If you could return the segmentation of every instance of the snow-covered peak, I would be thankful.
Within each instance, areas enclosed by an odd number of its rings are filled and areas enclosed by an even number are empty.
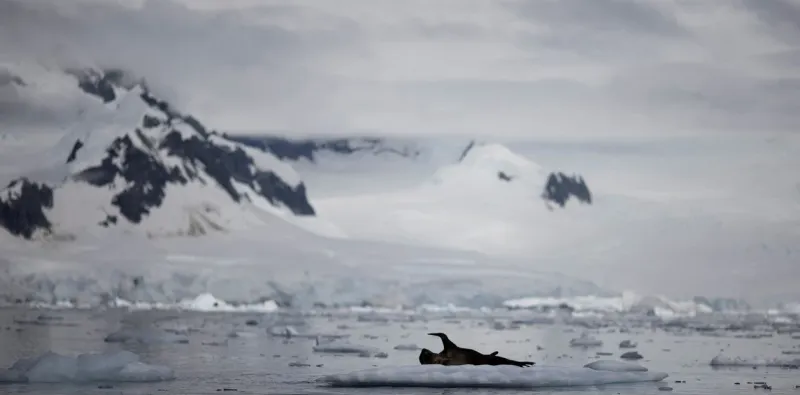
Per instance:
[[[509,182],[519,178],[531,182],[535,180],[540,184],[544,179],[543,170],[539,165],[512,151],[507,147],[501,144],[478,144],[471,142],[464,151],[457,162],[440,168],[434,175],[433,179],[434,183],[462,183],[473,184],[483,182]]]
[[[270,153],[254,149],[207,130],[196,118],[181,113],[150,93],[142,83],[122,83],[124,76],[93,71],[73,72],[73,82],[97,103],[68,127],[64,136],[48,152],[40,166],[23,173],[11,186],[16,193],[4,193],[0,200],[0,224],[14,234],[29,238],[38,230],[74,235],[97,227],[141,230],[150,236],[158,235],[203,234],[210,230],[222,231],[245,226],[257,222],[258,212],[285,216],[313,216],[315,212],[306,195],[305,186],[293,168]],[[38,198],[40,189],[54,195],[53,202]],[[31,221],[33,217],[47,219]]]

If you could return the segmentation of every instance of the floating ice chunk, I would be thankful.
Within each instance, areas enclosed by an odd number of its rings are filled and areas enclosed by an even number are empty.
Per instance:
[[[570,346],[577,347],[598,347],[603,345],[603,342],[601,340],[588,336],[584,334],[581,337],[570,340]]]
[[[784,358],[780,357],[770,358],[763,358],[757,357],[751,358],[735,357],[727,356],[720,354],[713,358],[710,363],[711,366],[752,367],[756,366],[771,367],[800,367],[800,358]]]
[[[419,345],[413,344],[400,344],[394,347],[395,350],[410,351],[415,351],[420,349]]]
[[[165,366],[147,364],[139,361],[139,356],[128,351],[112,351],[99,354],[80,354],[75,356],[63,355],[52,352],[46,353],[34,358],[20,359],[8,369],[0,369],[0,382],[60,383],[65,382],[147,382],[171,380],[175,378],[173,370]]]
[[[317,339],[321,338],[326,339],[333,339],[349,337],[350,335],[323,334],[315,333],[302,333],[298,331],[298,329],[291,325],[275,325],[267,328],[267,333],[272,336],[289,338],[293,337],[311,339]]]
[[[585,365],[583,366],[587,368],[600,371],[623,372],[645,372],[649,370],[647,368],[637,364],[618,361],[612,360],[598,360]]]
[[[513,366],[478,366],[470,365],[452,366],[430,365],[415,365],[411,366],[384,367],[326,376],[319,379],[320,382],[337,387],[360,387],[381,386],[404,387],[440,387],[524,388],[585,386],[622,383],[653,382],[665,379],[669,374],[658,372],[629,371],[619,372],[595,370],[581,367],[568,367],[538,366],[530,368],[521,368]]]
[[[636,360],[641,359],[644,357],[642,355],[635,351],[624,352],[620,357],[620,358],[628,360]]]
[[[635,348],[637,347],[637,343],[633,342],[630,340],[624,340],[619,343],[619,348]]]
[[[140,362],[135,362],[126,365],[123,369],[118,372],[114,381],[131,382],[143,382],[164,381],[174,379],[174,373],[170,367],[158,365],[151,365]],[[108,381],[104,379],[103,381]]]
[[[273,336],[294,337],[300,335],[299,331],[294,327],[290,325],[279,325],[275,326],[272,326],[267,329],[268,334]]]
[[[171,343],[189,343],[188,337],[180,334],[149,328],[124,328],[107,336],[103,341],[110,343],[137,343],[148,344]]]
[[[240,331],[232,331],[226,335],[230,338],[254,338],[258,337],[258,334],[252,332]]]
[[[345,354],[357,354],[361,356],[371,356],[379,353],[380,352],[377,348],[349,343],[349,342],[338,340],[337,340],[326,343],[317,343],[313,348],[314,352],[322,353]]]

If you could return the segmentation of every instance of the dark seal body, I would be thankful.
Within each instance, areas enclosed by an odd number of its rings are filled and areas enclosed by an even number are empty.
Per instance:
[[[521,367],[531,366],[535,364],[534,362],[524,361],[514,361],[497,355],[497,351],[490,354],[483,354],[473,349],[458,347],[443,333],[430,333],[429,335],[440,337],[443,343],[444,349],[439,353],[434,353],[427,349],[423,349],[420,354],[419,359],[421,364],[438,364],[450,366],[465,365],[511,365]]]

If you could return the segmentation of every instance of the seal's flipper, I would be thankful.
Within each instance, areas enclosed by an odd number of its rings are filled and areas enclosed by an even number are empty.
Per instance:
[[[496,352],[492,352],[491,354],[488,355],[491,356],[496,356],[498,353],[498,351],[494,351]]]
[[[535,362],[523,361],[522,362],[509,359],[492,354],[487,362],[488,365],[511,365],[520,367],[524,367],[531,366],[535,365]]]
[[[446,334],[442,333],[428,333],[428,335],[435,336],[439,337],[442,341],[444,350],[450,350],[457,349],[460,348],[451,341],[449,339]]]

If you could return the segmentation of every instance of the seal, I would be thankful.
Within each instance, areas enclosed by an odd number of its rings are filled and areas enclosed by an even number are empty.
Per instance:
[[[434,353],[427,349],[422,349],[419,356],[419,360],[421,364],[438,364],[450,366],[465,365],[511,365],[521,367],[532,366],[536,362],[522,361],[517,361],[498,356],[497,350],[490,354],[483,354],[472,349],[462,348],[453,343],[444,333],[429,333],[429,335],[438,337],[442,340],[443,346],[443,350],[439,353]]]

